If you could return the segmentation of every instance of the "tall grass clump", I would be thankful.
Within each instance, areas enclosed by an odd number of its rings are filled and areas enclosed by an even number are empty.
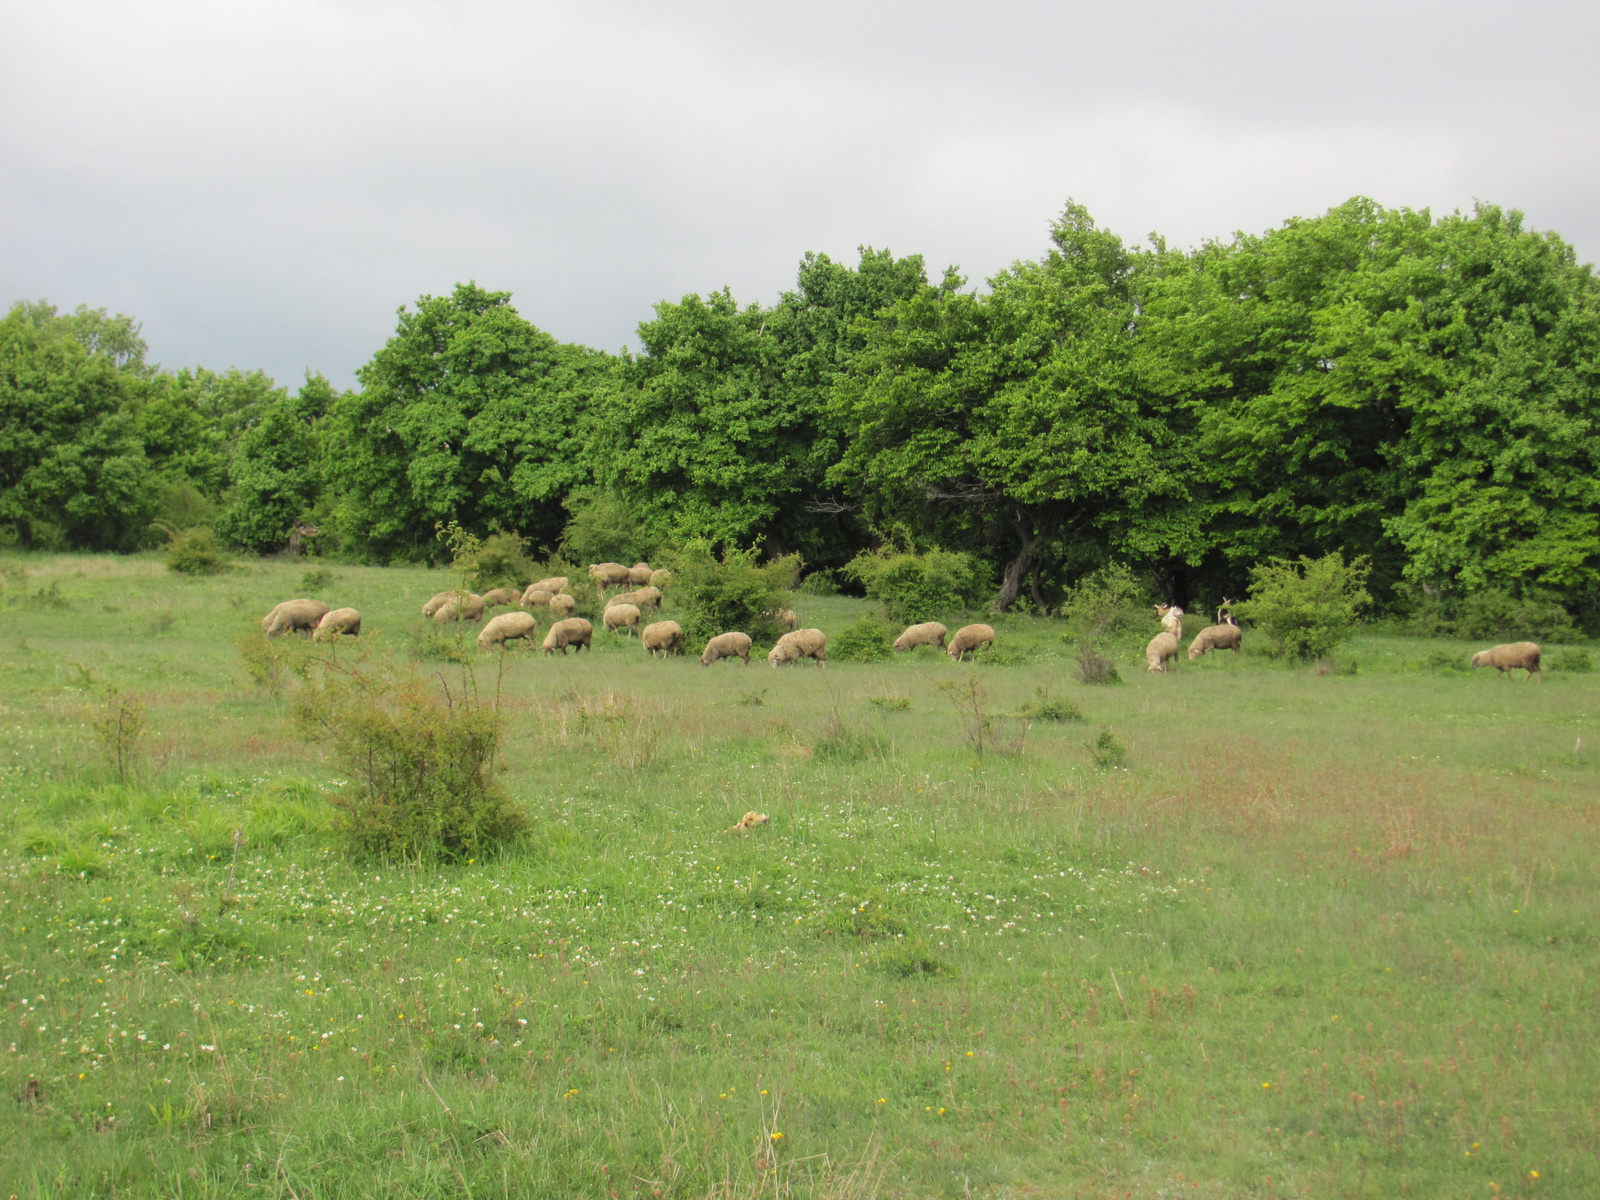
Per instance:
[[[169,528],[165,564],[173,572],[194,577],[214,576],[229,571],[229,562],[219,546],[211,529],[202,527],[183,530]]]
[[[892,658],[892,631],[882,620],[867,612],[831,637],[828,646],[829,658],[834,661],[867,662],[884,662]]]
[[[935,549],[920,553],[884,548],[874,552],[863,552],[841,570],[861,584],[868,598],[878,602],[891,621],[906,624],[925,622],[949,613],[978,607],[991,588],[993,578],[987,565],[971,554]]]
[[[496,769],[503,724],[498,705],[483,698],[470,671],[464,670],[455,689],[442,676],[429,679],[404,669],[363,658],[350,665],[319,659],[294,697],[293,712],[298,727],[309,740],[330,745],[349,786],[329,796],[339,815],[336,825],[357,852],[383,858],[416,861],[457,859],[482,853],[515,840],[527,829],[527,818],[499,783]]]
[[[1303,556],[1296,561],[1275,559],[1252,569],[1252,587],[1249,599],[1235,608],[1236,614],[1257,625],[1277,653],[1308,661],[1324,658],[1356,632],[1360,612],[1372,602],[1364,586],[1371,566],[1364,556],[1347,563],[1339,552],[1332,552],[1318,560]]]
[[[791,606],[792,589],[800,564],[799,556],[791,555],[760,564],[755,549],[727,549],[719,559],[706,542],[694,540],[672,559],[674,603],[681,609],[678,618],[688,644],[702,644],[710,638],[729,631],[745,632],[758,643],[772,643],[781,633],[776,613]]]

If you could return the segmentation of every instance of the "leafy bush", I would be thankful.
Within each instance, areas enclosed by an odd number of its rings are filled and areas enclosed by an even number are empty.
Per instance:
[[[334,579],[333,573],[324,568],[317,568],[303,572],[301,577],[300,584],[302,590],[308,594],[323,590],[333,583]]]
[[[1075,665],[1072,672],[1081,683],[1095,685],[1121,684],[1122,680],[1113,660],[1097,641],[1079,640],[1074,647]]]
[[[838,595],[840,591],[834,572],[826,570],[807,573],[797,588],[798,592],[805,595],[822,596]]]
[[[497,707],[482,701],[470,672],[463,672],[458,689],[424,680],[413,673],[379,666],[364,658],[349,667],[322,659],[294,696],[295,723],[310,740],[331,744],[335,759],[351,783],[328,797],[339,813],[336,825],[358,852],[403,860],[457,859],[481,854],[519,838],[527,829],[527,818],[499,784],[495,766],[504,725]]]
[[[1543,663],[1544,668],[1554,672],[1579,673],[1592,673],[1595,667],[1590,652],[1581,648],[1567,648],[1555,652],[1544,658]]]
[[[529,556],[527,539],[513,533],[496,532],[478,541],[457,558],[453,566],[464,574],[468,587],[479,593],[498,587],[525,588],[538,577],[538,568]]]
[[[1029,719],[1057,722],[1078,722],[1086,719],[1078,706],[1069,700],[1052,698],[1049,693],[1048,685],[1035,688],[1036,701],[1025,702],[1019,709],[1019,714]]]
[[[831,661],[868,662],[882,662],[891,659],[893,638],[890,628],[872,614],[863,614],[853,623],[829,638],[828,655]]]
[[[1059,614],[1067,620],[1066,640],[1073,643],[1080,641],[1103,642],[1124,633],[1143,630],[1152,625],[1154,613],[1148,602],[1148,591],[1128,567],[1115,562],[1089,574],[1069,588]]]
[[[876,552],[863,552],[841,569],[844,574],[860,582],[868,597],[880,603],[890,620],[906,625],[932,620],[951,611],[969,609],[980,605],[993,584],[989,567],[971,554],[934,549],[921,554],[884,548]]]
[[[738,631],[746,633],[758,643],[772,643],[780,634],[776,613],[791,606],[791,591],[800,561],[794,554],[759,565],[756,549],[728,549],[719,560],[705,541],[694,541],[671,560],[674,573],[673,598],[681,613],[678,617],[687,644],[698,645],[723,632]]]
[[[1086,751],[1096,766],[1101,769],[1118,769],[1125,765],[1127,757],[1127,749],[1108,727],[1103,726],[1095,739],[1085,744]]]
[[[212,530],[202,527],[178,531],[170,530],[165,560],[167,568],[177,573],[193,576],[215,576],[229,570],[229,563],[217,544]]]
[[[1468,640],[1492,640],[1500,642],[1521,640],[1558,641],[1571,638],[1576,631],[1572,616],[1559,600],[1549,594],[1533,591],[1518,595],[1501,588],[1488,588],[1462,597],[1424,596],[1418,604],[1410,623],[1412,630],[1425,636],[1445,636]]]
[[[1334,552],[1316,560],[1303,556],[1297,561],[1274,559],[1253,569],[1250,599],[1236,606],[1237,615],[1256,624],[1279,652],[1304,660],[1322,659],[1355,632],[1360,611],[1372,601],[1364,586],[1371,565],[1363,556],[1347,564],[1340,553]]]
[[[648,530],[635,508],[620,493],[599,489],[578,489],[565,502],[571,516],[562,533],[561,549],[565,557],[582,564],[611,561],[627,564],[648,560],[662,549],[661,539]]]

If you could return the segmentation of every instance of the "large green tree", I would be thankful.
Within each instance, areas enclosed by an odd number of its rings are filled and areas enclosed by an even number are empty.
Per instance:
[[[86,345],[79,335],[94,322],[58,317],[51,306],[18,304],[0,322],[0,521],[10,525],[20,546],[32,546],[42,525],[54,528],[72,548],[113,549],[132,547],[148,522],[152,497],[151,474],[128,406],[130,379],[116,352]]]
[[[561,502],[570,491],[591,481],[592,469],[586,452],[595,393],[606,387],[611,362],[605,354],[561,343],[520,317],[506,293],[491,292],[467,282],[447,297],[422,296],[412,310],[401,309],[396,335],[357,373],[362,387],[337,399],[328,422],[325,465],[341,531],[353,549],[379,557],[430,557],[438,553],[435,525],[452,522],[480,535],[498,524],[544,546],[554,546],[566,515]]]
[[[312,514],[320,496],[322,481],[322,450],[317,428],[337,400],[338,392],[321,375],[309,375],[297,395],[280,394],[237,439],[230,466],[231,488],[216,524],[217,533],[233,544],[260,554],[283,549],[295,522]]]

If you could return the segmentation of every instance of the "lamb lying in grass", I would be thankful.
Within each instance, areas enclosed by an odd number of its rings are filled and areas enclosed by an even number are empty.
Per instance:
[[[745,833],[754,828],[771,823],[768,815],[749,810],[736,824],[723,831],[725,833]]]
[[[1178,635],[1170,631],[1165,631],[1151,639],[1146,648],[1145,655],[1147,663],[1147,671],[1151,673],[1166,673],[1169,660],[1175,662],[1179,649]]]
[[[1526,678],[1531,680],[1537,674],[1542,683],[1541,646],[1530,641],[1498,645],[1488,650],[1476,653],[1472,656],[1471,663],[1472,668],[1495,666],[1500,676],[1514,669],[1524,669],[1527,673]]]

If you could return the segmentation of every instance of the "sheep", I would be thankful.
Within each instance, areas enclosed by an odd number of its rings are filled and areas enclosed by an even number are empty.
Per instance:
[[[594,579],[599,590],[603,593],[606,588],[612,586],[630,586],[632,581],[630,568],[619,564],[610,562],[590,565],[587,570]]]
[[[280,603],[262,619],[262,627],[268,637],[277,637],[293,631],[313,632],[321,618],[329,611],[330,606],[320,601],[305,599],[297,599]]]
[[[1179,636],[1170,630],[1166,630],[1149,640],[1145,652],[1148,673],[1167,673],[1167,663],[1170,659],[1175,663],[1179,648]]]
[[[475,621],[483,617],[484,603],[481,597],[468,592],[460,592],[455,594],[433,613],[432,619],[439,623],[449,623],[463,620]]]
[[[606,606],[603,616],[603,622],[606,629],[612,632],[623,630],[631,637],[638,626],[640,611],[636,605],[627,603],[617,603]]]
[[[1238,626],[1238,622],[1232,611],[1235,602],[1224,596],[1222,604],[1218,607],[1216,617],[1218,625]]]
[[[537,621],[530,613],[514,611],[495,616],[485,624],[477,639],[478,647],[484,651],[496,646],[504,649],[507,641],[530,638],[537,630]]]
[[[664,590],[672,580],[672,571],[664,569],[652,570],[648,581],[649,585]]]
[[[636,586],[649,584],[653,569],[646,563],[641,562],[629,569],[629,583]]]
[[[569,580],[567,576],[547,577],[530,585],[530,590],[536,589],[545,591],[552,595],[561,593],[567,587]]]
[[[744,665],[748,666],[752,639],[742,632],[727,632],[712,638],[708,641],[700,659],[701,666],[708,666],[723,657],[737,657],[743,660]]]
[[[1171,633],[1176,637],[1181,637],[1183,632],[1182,618],[1185,614],[1181,608],[1175,605],[1155,604],[1155,608],[1164,631]]]
[[[460,589],[450,589],[436,594],[422,606],[421,613],[425,619],[430,619],[434,616],[438,609],[461,594]]]
[[[1211,650],[1231,649],[1237,653],[1242,647],[1242,632],[1236,624],[1228,623],[1204,628],[1195,637],[1188,650],[1188,657],[1192,662]]]
[[[726,833],[736,833],[743,834],[757,827],[769,824],[771,819],[768,815],[748,810],[745,815],[734,825],[722,831]]]
[[[631,594],[637,598],[630,602],[637,604],[642,608],[648,606],[660,609],[662,605],[663,595],[660,589],[648,584],[645,586],[637,589]]]
[[[960,628],[950,641],[947,652],[952,661],[962,661],[969,652],[975,654],[978,649],[985,645],[992,645],[995,639],[995,632],[992,627],[986,624],[973,624]]]
[[[940,622],[925,622],[909,626],[893,643],[893,649],[898,652],[908,651],[918,646],[927,645],[936,645],[940,650],[944,650],[946,646],[947,627]]]
[[[483,594],[482,599],[485,607],[501,606],[512,607],[517,607],[521,603],[522,590],[513,588],[495,588]]]
[[[658,649],[664,658],[681,652],[682,629],[676,621],[667,620],[654,622],[644,627],[642,636],[643,646],[653,658]]]
[[[548,603],[552,611],[563,613],[569,616],[575,612],[577,605],[575,598],[563,593],[552,596]]]
[[[532,585],[522,594],[520,603],[523,608],[533,608],[548,607],[554,594],[550,591],[542,588],[537,585]]]
[[[780,628],[786,631],[794,631],[798,626],[799,619],[794,610],[785,608],[776,611],[772,614]]]
[[[826,664],[826,636],[819,629],[801,629],[784,634],[768,654],[769,665],[775,668],[786,662],[796,662],[802,658],[810,657],[819,668]]]
[[[567,618],[552,625],[542,643],[542,648],[548,656],[559,648],[565,658],[568,645],[575,647],[575,653],[587,648],[592,651],[592,627],[589,621],[581,618]]]
[[[1476,653],[1472,656],[1471,665],[1474,669],[1486,666],[1496,666],[1498,674],[1503,676],[1509,671],[1520,668],[1527,672],[1526,678],[1530,680],[1537,674],[1542,684],[1541,647],[1532,641],[1498,645],[1488,650]]]
[[[347,607],[329,611],[323,615],[312,635],[313,640],[320,641],[341,635],[356,636],[360,634],[362,618],[360,611]]]

